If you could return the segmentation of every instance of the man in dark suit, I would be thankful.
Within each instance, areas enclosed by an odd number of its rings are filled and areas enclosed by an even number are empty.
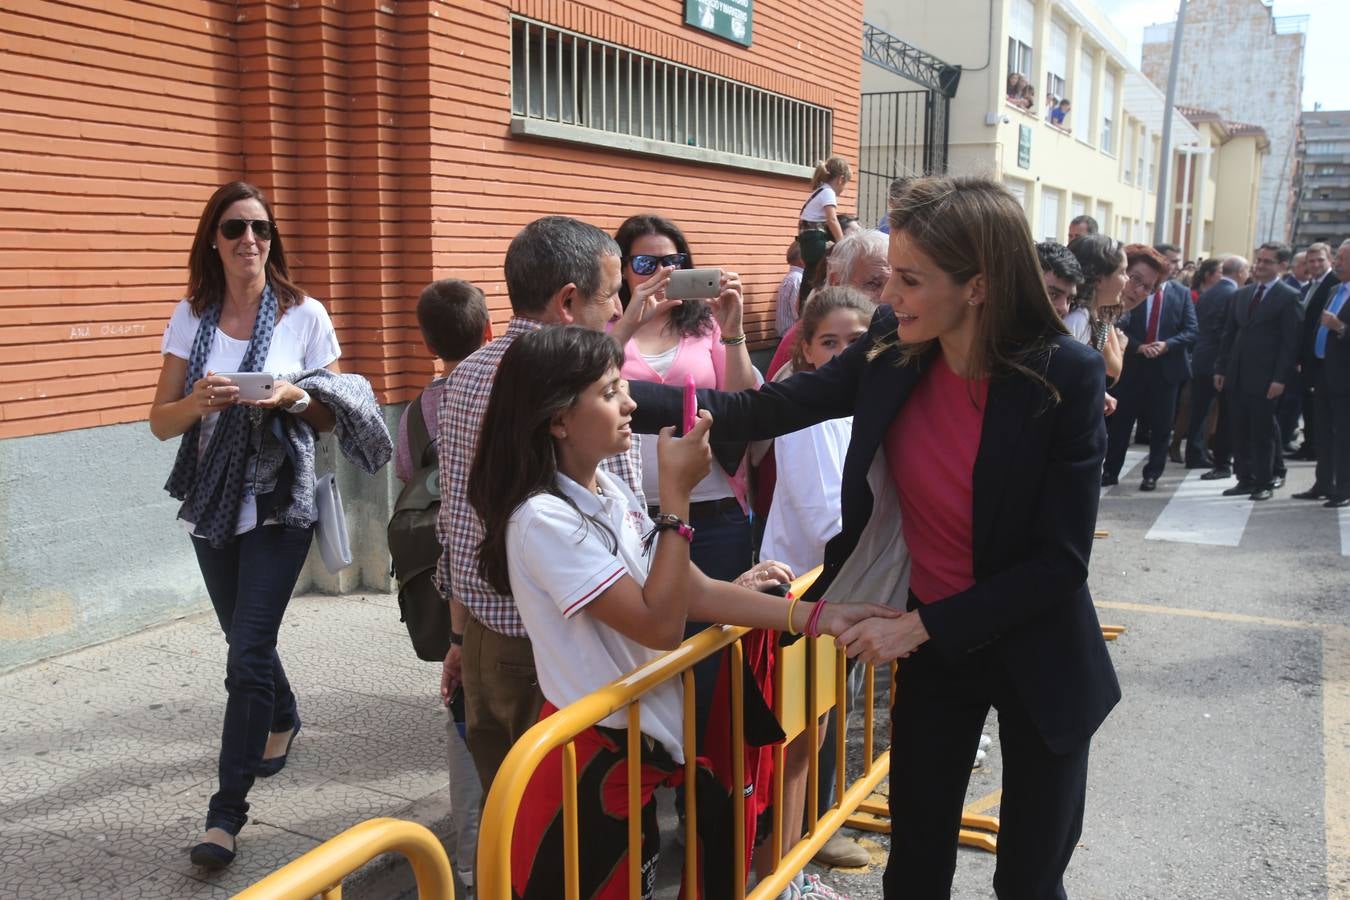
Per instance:
[[[1267,501],[1284,482],[1284,464],[1279,448],[1279,430],[1276,418],[1276,402],[1294,376],[1300,320],[1298,292],[1281,280],[1293,253],[1287,244],[1272,241],[1261,245],[1256,254],[1252,284],[1241,289],[1234,298],[1222,340],[1214,378],[1215,389],[1226,393],[1230,410],[1237,485],[1223,492],[1225,496],[1250,495],[1253,500]]]
[[[1330,269],[1332,249],[1324,243],[1315,243],[1308,248],[1306,256],[1310,280],[1304,291],[1302,303],[1304,309],[1299,341],[1298,360],[1298,384],[1302,397],[1302,412],[1304,425],[1302,445],[1289,458],[1307,460],[1316,460],[1317,405],[1315,397],[1321,374],[1322,360],[1314,354],[1314,345],[1323,309],[1336,292],[1340,280]],[[1301,499],[1322,499],[1328,491],[1320,476],[1313,490],[1292,495]]]
[[[1119,325],[1129,339],[1123,372],[1114,392],[1119,405],[1108,421],[1108,445],[1103,474],[1103,485],[1116,483],[1124,461],[1132,427],[1137,419],[1147,425],[1150,449],[1139,490],[1152,491],[1165,468],[1180,385],[1190,377],[1189,352],[1197,337],[1196,313],[1187,287],[1169,280],[1121,318]],[[1148,281],[1151,288],[1168,272],[1168,262],[1152,248],[1134,245],[1127,247],[1129,289]]]
[[[1198,333],[1192,356],[1192,387],[1191,410],[1185,455],[1186,468],[1212,467],[1212,472],[1200,477],[1210,480],[1230,477],[1231,441],[1226,429],[1227,417],[1223,412],[1211,446],[1207,438],[1208,417],[1217,395],[1213,382],[1221,341],[1233,298],[1250,273],[1247,260],[1239,256],[1228,256],[1220,264],[1220,280],[1201,295],[1196,302]]]
[[[1322,363],[1315,395],[1317,407],[1317,482],[1325,487],[1328,497],[1325,506],[1332,508],[1350,507],[1350,240],[1339,246],[1336,257],[1336,272],[1341,282],[1318,315],[1318,324],[1314,340],[1314,356]]]

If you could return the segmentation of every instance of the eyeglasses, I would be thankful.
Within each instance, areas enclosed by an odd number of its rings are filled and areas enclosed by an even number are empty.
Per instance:
[[[1150,294],[1155,288],[1155,281],[1147,280],[1133,273],[1127,273],[1128,282],[1135,287],[1140,289]]]
[[[267,241],[272,239],[274,232],[274,226],[269,220],[228,219],[220,222],[219,231],[224,238],[233,240],[242,236],[246,228],[251,228],[253,234],[258,240]]]
[[[676,253],[663,256],[645,255],[636,255],[629,258],[629,263],[634,273],[640,275],[649,275],[656,271],[658,266],[682,268],[688,263],[690,256],[686,253]]]

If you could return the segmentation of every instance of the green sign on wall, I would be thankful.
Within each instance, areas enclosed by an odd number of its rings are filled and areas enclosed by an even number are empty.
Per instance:
[[[751,46],[752,0],[685,0],[685,24],[692,26],[745,46]]]
[[[1029,169],[1031,165],[1031,151],[1032,129],[1029,125],[1019,125],[1018,157],[1017,163],[1020,168]]]

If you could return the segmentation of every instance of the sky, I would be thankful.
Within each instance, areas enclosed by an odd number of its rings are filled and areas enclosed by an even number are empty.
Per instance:
[[[1350,36],[1350,0],[1274,0],[1274,16],[1309,15],[1305,53],[1303,108],[1310,111],[1319,101],[1325,110],[1350,110],[1350,75],[1345,64],[1344,36]],[[1138,66],[1144,29],[1149,24],[1168,22],[1175,19],[1178,3],[1174,0],[1093,0],[1096,6],[1105,11],[1130,43],[1129,53]]]

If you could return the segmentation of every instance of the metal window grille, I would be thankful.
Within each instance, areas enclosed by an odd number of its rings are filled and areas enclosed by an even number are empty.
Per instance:
[[[512,16],[512,116],[580,127],[653,141],[809,167],[829,154],[832,141],[832,110],[821,107],[529,19]]]

